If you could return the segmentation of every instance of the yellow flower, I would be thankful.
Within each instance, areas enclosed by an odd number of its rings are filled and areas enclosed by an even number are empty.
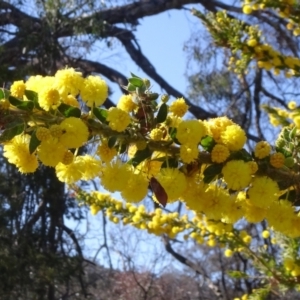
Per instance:
[[[262,233],[262,237],[265,239],[269,238],[270,236],[270,232],[268,230],[264,230]]]
[[[49,129],[51,134],[53,138],[60,138],[62,136],[63,132],[63,130],[61,126],[56,124],[52,125]]]
[[[253,47],[257,46],[257,40],[253,38],[251,40],[250,38],[247,42],[247,44],[249,47]]]
[[[78,100],[72,95],[67,95],[64,99],[63,97],[63,102],[68,105],[73,106],[79,108],[80,106]]]
[[[107,140],[103,140],[101,144],[99,145],[97,149],[97,153],[102,161],[106,162],[107,163],[111,161],[117,154],[117,150],[114,148],[112,148],[108,147],[108,142]]]
[[[117,107],[129,113],[130,112],[137,108],[137,104],[133,102],[131,93],[128,95],[123,95],[121,96],[117,105]]]
[[[254,154],[256,158],[262,159],[266,157],[270,154],[271,150],[271,147],[269,143],[265,141],[261,141],[257,143],[254,150]]]
[[[47,140],[51,138],[51,133],[49,129],[45,127],[38,127],[36,131],[36,136],[38,140],[43,141]]]
[[[66,165],[71,164],[73,162],[74,158],[74,154],[69,150],[67,151],[65,151],[65,153],[61,162]]]
[[[135,173],[128,173],[130,174],[128,178],[127,177],[127,182],[126,187],[122,190],[121,195],[126,201],[133,202],[139,202],[145,198],[147,196],[148,188],[149,183],[146,177],[141,174],[143,173],[139,173],[133,174]]]
[[[227,126],[224,132],[222,132],[221,137],[222,142],[227,146],[230,151],[237,151],[243,148],[244,145],[247,139],[244,131],[239,125],[235,124]]]
[[[183,162],[188,164],[192,162],[197,159],[198,155],[199,155],[198,146],[193,144],[194,145],[185,144],[180,146],[180,158],[181,158]]]
[[[59,140],[62,144],[69,148],[77,148],[82,146],[88,139],[89,134],[88,129],[84,122],[80,119],[75,117],[69,117],[61,122],[60,126],[63,133],[60,137]]]
[[[280,200],[282,201],[277,201],[272,203],[267,213],[266,219],[267,219],[269,226],[273,226],[274,230],[279,231],[282,233],[288,234],[288,232],[292,230],[292,220],[295,215],[294,209],[290,201],[284,200]]]
[[[271,179],[265,176],[261,176],[263,177],[255,177],[253,181],[252,185],[248,191],[249,199],[249,201],[253,204],[258,207],[265,208],[269,207],[274,201],[278,199],[279,188],[278,187],[277,183]]]
[[[83,83],[82,73],[81,72],[77,72],[74,68],[65,68],[67,69],[59,70],[57,71],[54,77],[54,86],[59,92],[65,103],[67,103],[68,99],[67,99],[69,94],[73,96],[74,97],[78,95]],[[74,103],[74,101],[71,102]]]
[[[211,153],[211,158],[212,162],[219,163],[221,163],[225,161],[229,157],[230,153],[228,149],[225,145],[220,144],[216,144],[218,145],[215,145]]]
[[[13,82],[13,83],[10,88],[11,95],[17,98],[22,99],[23,99],[24,94],[26,87],[26,86],[23,80],[19,80],[21,81],[17,81]]]
[[[251,14],[252,13],[252,9],[251,6],[247,5],[244,5],[243,8],[243,13],[246,14]]]
[[[208,129],[214,140],[218,143],[222,143],[221,136],[221,134],[225,131],[226,127],[234,124],[231,120],[226,117],[217,117],[219,118],[214,118],[205,123]]]
[[[273,154],[270,156],[270,163],[273,167],[277,168],[280,168],[284,166],[285,162],[285,157],[282,153],[278,152]]]
[[[124,131],[130,123],[131,120],[129,114],[126,112],[120,109],[115,107],[111,107],[108,111],[107,121],[109,122],[109,127],[114,130],[120,132]]]
[[[101,162],[95,158],[90,155],[86,155],[82,156],[78,156],[76,157],[76,161],[78,161],[80,166],[82,166],[81,170],[82,174],[81,179],[86,181],[94,179],[97,175],[98,176],[102,168]]]
[[[247,221],[251,223],[257,223],[263,221],[264,218],[266,217],[267,209],[262,208],[254,205],[249,201],[246,201],[245,211],[244,215]]]
[[[45,110],[48,111],[51,109],[56,109],[60,104],[60,96],[58,90],[57,90],[54,88],[47,86],[46,86],[40,90],[38,94],[39,101],[39,105]]]
[[[40,160],[45,166],[49,166],[54,167],[60,162],[62,162],[64,156],[66,151],[66,147],[53,138],[44,141],[39,145],[38,150],[38,156]]]
[[[170,202],[178,200],[179,198],[185,190],[187,185],[186,179],[184,174],[177,169],[173,168],[164,168],[160,170],[161,171],[157,174],[156,178],[160,184],[161,184],[168,196],[168,200],[169,204]]]
[[[234,190],[239,190],[244,188],[248,186],[251,180],[251,169],[250,169],[248,164],[241,160],[233,160],[226,163],[222,170],[223,175],[228,188]]]
[[[170,105],[169,110],[175,116],[179,117],[183,117],[188,110],[189,106],[188,106],[183,98],[178,98]]]
[[[77,181],[81,179],[82,175],[82,161],[78,160],[75,158],[73,162],[67,165],[66,165],[62,163],[61,162],[57,164],[55,168],[57,177],[60,181],[69,184],[75,183]]]
[[[256,162],[254,161],[251,161],[247,162],[247,163],[250,169],[250,171],[252,175],[256,173],[258,169],[258,166]]]
[[[152,129],[149,135],[151,139],[153,139],[155,141],[160,141],[163,137],[164,133],[161,129],[157,128],[153,129]]]
[[[176,137],[180,143],[185,144],[198,144],[201,140],[206,134],[206,129],[202,121],[198,120],[184,120],[178,125]]]
[[[105,101],[108,96],[108,87],[105,81],[98,76],[89,76],[84,80],[80,94],[83,101],[87,103],[85,104],[89,107],[97,106],[101,106]]]
[[[130,172],[132,172],[129,165],[125,164],[124,165],[121,161],[117,160],[118,161],[114,162],[105,165],[102,169],[102,175],[100,176],[102,184],[104,188],[111,192],[122,191],[126,188],[127,182],[129,175]]]
[[[4,145],[4,151],[3,156],[7,158],[9,162],[17,166],[21,173],[31,173],[35,172],[38,166],[38,162],[35,154],[30,154],[29,150],[29,146],[30,136],[26,134],[22,134],[16,136],[11,140]]]
[[[291,110],[293,110],[297,107],[297,103],[294,101],[290,101],[288,104],[288,108]]]
[[[231,257],[233,255],[233,251],[230,249],[226,249],[224,253],[225,257]]]

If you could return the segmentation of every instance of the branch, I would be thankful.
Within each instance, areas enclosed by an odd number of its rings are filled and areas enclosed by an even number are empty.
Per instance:
[[[163,242],[165,246],[166,251],[169,253],[176,259],[181,263],[189,267],[198,274],[202,276],[207,283],[207,285],[212,291],[218,299],[223,299],[222,294],[218,286],[216,286],[213,282],[208,276],[204,274],[202,270],[200,270],[198,266],[188,259],[180,254],[176,252],[175,252],[170,243],[168,237],[164,235],[162,238],[163,238]]]

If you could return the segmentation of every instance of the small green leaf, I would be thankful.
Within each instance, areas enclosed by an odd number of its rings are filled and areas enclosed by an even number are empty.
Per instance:
[[[201,145],[204,149],[205,150],[211,152],[209,151],[213,151],[212,150],[216,143],[215,143],[214,139],[210,136],[207,136],[201,140]]]
[[[22,101],[22,103],[18,105],[15,106],[20,109],[29,111],[33,110],[34,106],[34,102],[32,101]]]
[[[62,102],[58,108],[58,109],[64,116],[69,117],[75,117],[79,118],[81,115],[81,110],[79,108],[68,105]]]
[[[17,98],[13,96],[9,96],[8,99],[11,105],[16,106],[21,105],[23,101],[18,99],[19,98]]]
[[[177,168],[178,166],[178,160],[174,158],[166,158],[163,163],[161,167],[162,168]]]
[[[290,139],[294,139],[297,133],[297,127],[296,126],[290,131],[289,135]]]
[[[151,93],[147,95],[147,99],[150,101],[157,100],[159,96],[159,94],[157,93]]]
[[[24,123],[20,124],[19,122],[19,124],[15,126],[4,130],[0,136],[0,142],[3,142],[11,140],[11,139],[17,135],[21,134],[24,130],[25,129],[25,125]]]
[[[128,164],[133,165],[135,168],[140,163],[151,156],[152,155],[152,151],[147,147],[146,148],[142,150],[138,150],[135,154],[133,158],[128,161]]]
[[[127,87],[126,86],[127,91],[132,92],[136,91],[136,87],[133,85],[129,83]]]
[[[41,109],[41,108],[38,101],[38,95],[35,91],[29,90],[25,90],[25,96],[30,100],[34,102],[34,104],[35,108],[40,109]]]
[[[241,149],[241,150],[231,153],[230,157],[229,155],[229,160],[243,160],[244,162],[248,162],[253,160],[252,156],[244,149]]]
[[[158,112],[157,115],[156,119],[157,123],[161,123],[165,121],[167,117],[168,111],[168,107],[164,102],[160,107]]]
[[[215,164],[217,165],[211,165],[206,168],[203,174],[204,174],[204,178],[203,181],[208,184],[209,183],[218,175],[221,173],[222,169],[223,166],[219,164]]]
[[[93,108],[93,113],[96,117],[98,119],[103,123],[109,123],[106,120],[106,119],[108,115],[108,111],[104,109],[98,108],[94,107],[96,108]]]
[[[174,142],[175,143],[179,145],[181,145],[181,144],[176,137],[177,131],[177,129],[172,127],[170,127],[169,130],[169,134],[171,138]]]
[[[128,81],[131,84],[137,88],[140,88],[144,86],[144,82],[141,78],[135,77],[131,77],[133,78],[129,78]]]
[[[136,75],[131,72],[130,71],[131,76],[137,78],[142,79],[140,77]]]
[[[34,131],[31,136],[31,138],[29,144],[29,149],[31,155],[37,148],[40,144],[41,142],[36,136],[36,131]]]
[[[4,99],[8,99],[9,95],[10,95],[10,91],[2,88],[0,90],[0,100]]]
[[[113,136],[109,138],[108,142],[108,146],[109,148],[113,148],[115,145],[117,141],[117,137],[115,136]]]

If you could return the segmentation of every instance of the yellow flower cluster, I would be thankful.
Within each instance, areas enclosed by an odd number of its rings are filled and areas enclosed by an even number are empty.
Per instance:
[[[203,216],[220,224],[232,226],[242,218],[254,223],[267,220],[270,226],[291,236],[300,236],[299,217],[295,212],[292,202],[286,200],[292,193],[295,177],[286,185],[277,185],[275,173],[285,171],[288,178],[293,166],[286,163],[293,155],[277,143],[277,152],[273,153],[271,145],[264,140],[256,144],[253,156],[243,148],[246,142],[246,134],[242,128],[226,117],[214,118],[206,121],[181,119],[188,107],[181,97],[168,106],[165,100],[155,106],[151,100],[157,96],[146,89],[141,97],[135,90],[127,95],[122,96],[118,105],[107,110],[97,107],[104,99],[105,91],[102,79],[89,76],[85,79],[73,69],[66,69],[57,72],[54,77],[34,76],[25,82],[18,81],[12,85],[11,93],[23,100],[30,95],[26,86],[37,92],[37,100],[42,108],[36,107],[27,113],[31,117],[23,121],[25,125],[22,133],[4,143],[4,156],[24,173],[34,172],[38,166],[38,160],[46,166],[54,167],[59,180],[71,184],[81,180],[99,179],[103,187],[110,192],[119,192],[125,201],[136,203],[142,201],[151,189],[153,199],[163,205],[179,200],[184,202],[198,216]],[[90,113],[83,113],[75,106],[60,105],[64,100],[79,96],[91,107]],[[78,149],[90,141],[92,145],[90,154],[78,155]],[[290,132],[292,128],[287,133],[281,133],[280,138],[285,146],[285,139],[296,138],[297,131]],[[295,108],[292,113],[282,113],[282,117],[297,117]],[[135,77],[131,81],[141,85],[144,81]],[[242,237],[244,243],[250,243],[250,237]],[[209,245],[215,245],[215,239],[209,239]],[[159,222],[154,222],[150,227],[156,228],[156,224],[163,225]],[[19,104],[14,97],[11,103]],[[173,233],[181,230],[172,228]],[[91,99],[93,89],[95,98]],[[197,235],[199,241],[204,238]],[[253,40],[250,45],[255,48]],[[47,98],[44,103],[39,101]]]

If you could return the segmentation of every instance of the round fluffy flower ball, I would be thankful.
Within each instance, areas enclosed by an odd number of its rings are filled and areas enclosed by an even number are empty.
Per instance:
[[[60,102],[60,96],[58,90],[54,88],[47,86],[40,90],[38,94],[39,104],[45,111],[49,111],[51,109],[55,109],[59,106]]]
[[[133,202],[139,202],[144,199],[147,195],[149,182],[148,182],[147,178],[140,173],[135,174],[131,172],[127,181],[127,184],[125,188],[122,192],[121,195],[126,201]]]
[[[131,120],[129,114],[126,112],[120,109],[115,107],[111,107],[108,111],[107,120],[109,123],[109,127],[114,130],[120,132],[124,131],[130,123]]]
[[[62,162],[64,156],[66,151],[66,147],[53,138],[50,139],[42,142],[38,148],[38,156],[41,162],[46,166],[54,167],[60,162]]]
[[[70,117],[66,119],[60,124],[60,127],[63,133],[62,134],[59,139],[60,142],[64,145],[69,148],[77,148],[82,146],[88,139],[89,134],[88,129],[88,128],[82,120],[78,118],[74,117]]]
[[[257,143],[254,150],[254,154],[256,158],[262,159],[266,157],[270,154],[271,150],[271,147],[269,143],[265,141],[261,141]]]
[[[16,81],[12,84],[10,89],[11,95],[17,98],[22,99],[24,95],[26,87],[26,86],[23,80],[19,80],[21,81]]]
[[[244,131],[239,125],[235,124],[226,127],[225,131],[221,134],[221,139],[223,143],[227,146],[230,151],[237,151],[243,148],[244,144],[245,144],[247,139]]]
[[[123,95],[121,96],[117,105],[117,107],[129,113],[130,112],[137,108],[137,104],[133,102],[131,93],[128,95]]]
[[[61,182],[66,182],[64,183],[70,184],[74,183],[82,178],[82,171],[84,166],[83,165],[82,161],[78,160],[76,156],[73,162],[67,165],[66,165],[62,163],[61,162],[57,164],[55,168],[57,177]]]
[[[185,144],[180,146],[180,158],[181,158],[183,162],[188,164],[192,162],[196,159],[197,159],[199,153],[197,144],[195,145],[196,144],[191,145]]]
[[[183,117],[188,110],[189,106],[188,106],[183,98],[178,98],[170,105],[169,110],[175,116],[179,117]]]
[[[258,207],[265,208],[269,207],[272,203],[273,201],[277,200],[278,196],[279,190],[277,183],[271,179],[265,176],[261,176],[263,177],[255,177],[253,181],[252,185],[248,191],[249,201],[254,205]]]
[[[82,99],[86,104],[89,107],[97,106],[101,106],[105,101],[108,95],[108,87],[105,81],[98,76],[89,76],[84,80],[80,94]]]
[[[18,168],[21,173],[31,173],[35,172],[38,166],[38,162],[35,154],[31,154],[29,151],[29,146],[30,136],[26,134],[22,134],[14,137],[11,141],[7,142],[4,146],[4,157],[6,157],[10,163],[15,164]]]
[[[212,162],[218,163],[222,163],[223,162],[228,158],[230,154],[229,150],[226,146],[221,144],[216,144],[218,145],[215,145],[211,153],[211,158]]]
[[[57,89],[64,100],[67,98],[68,94],[70,94],[74,96],[78,95],[83,83],[82,73],[81,72],[77,72],[74,68],[66,68],[68,69],[58,70],[56,73],[54,77],[54,87],[57,88]]]
[[[282,153],[278,152],[274,153],[270,156],[270,163],[273,167],[278,168],[282,168],[284,166],[285,162],[285,157]]]
[[[244,188],[248,186],[251,180],[251,170],[248,164],[241,160],[233,160],[228,162],[227,162],[225,166],[223,167],[222,171],[224,178],[225,182],[226,182],[229,189],[235,190],[239,190]]]
[[[206,134],[206,128],[202,121],[196,120],[184,120],[178,125],[176,137],[181,144],[198,144],[201,140]]]
[[[187,185],[187,182],[184,174],[177,169],[173,168],[164,168],[157,174],[156,178],[161,185],[164,189],[168,196],[168,202],[172,201],[176,201],[182,194],[185,190]]]

